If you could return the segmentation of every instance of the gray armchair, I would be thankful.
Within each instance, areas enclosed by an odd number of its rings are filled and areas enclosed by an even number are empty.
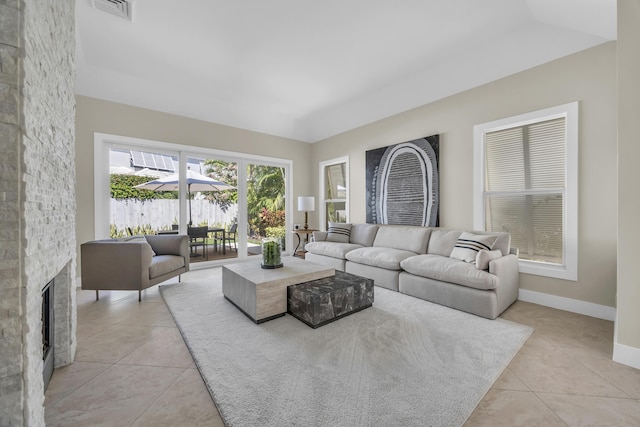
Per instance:
[[[96,300],[99,300],[99,290],[137,290],[141,302],[141,291],[185,272],[189,271],[189,246],[188,235],[149,235],[129,238],[119,240],[111,239],[86,242],[81,245],[81,283],[82,289],[96,290]]]

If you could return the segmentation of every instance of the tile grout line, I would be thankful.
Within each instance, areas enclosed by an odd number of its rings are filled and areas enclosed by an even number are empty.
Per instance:
[[[147,412],[169,389],[172,386],[182,377],[188,368],[184,368],[180,374],[176,376],[176,378],[169,384],[167,386],[155,399],[151,401],[147,407],[129,424],[129,427],[133,426],[140,418],[144,416]],[[137,366],[147,366],[145,365],[134,365]]]

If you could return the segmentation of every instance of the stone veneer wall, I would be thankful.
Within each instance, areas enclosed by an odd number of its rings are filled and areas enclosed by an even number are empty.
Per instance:
[[[75,104],[74,93],[75,71],[75,0],[0,0],[0,340],[0,425],[44,425],[41,325],[41,288],[55,277],[55,367],[71,363],[75,355],[76,313],[75,291],[76,251],[75,228],[76,201],[75,194]]]

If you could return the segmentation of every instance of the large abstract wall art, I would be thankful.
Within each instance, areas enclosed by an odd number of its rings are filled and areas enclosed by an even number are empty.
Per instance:
[[[438,167],[439,145],[439,134],[423,138],[369,151],[366,152],[366,223],[435,226],[439,226],[439,172]]]

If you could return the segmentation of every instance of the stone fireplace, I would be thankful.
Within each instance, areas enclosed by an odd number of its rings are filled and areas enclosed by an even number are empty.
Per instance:
[[[0,425],[44,425],[44,402],[42,322],[42,288],[54,279],[55,291],[51,302],[55,318],[53,333],[54,367],[72,363],[76,348],[76,257],[75,220],[76,208],[75,185],[75,102],[74,94],[75,66],[74,1],[38,0],[5,0],[0,2],[0,335]]]

